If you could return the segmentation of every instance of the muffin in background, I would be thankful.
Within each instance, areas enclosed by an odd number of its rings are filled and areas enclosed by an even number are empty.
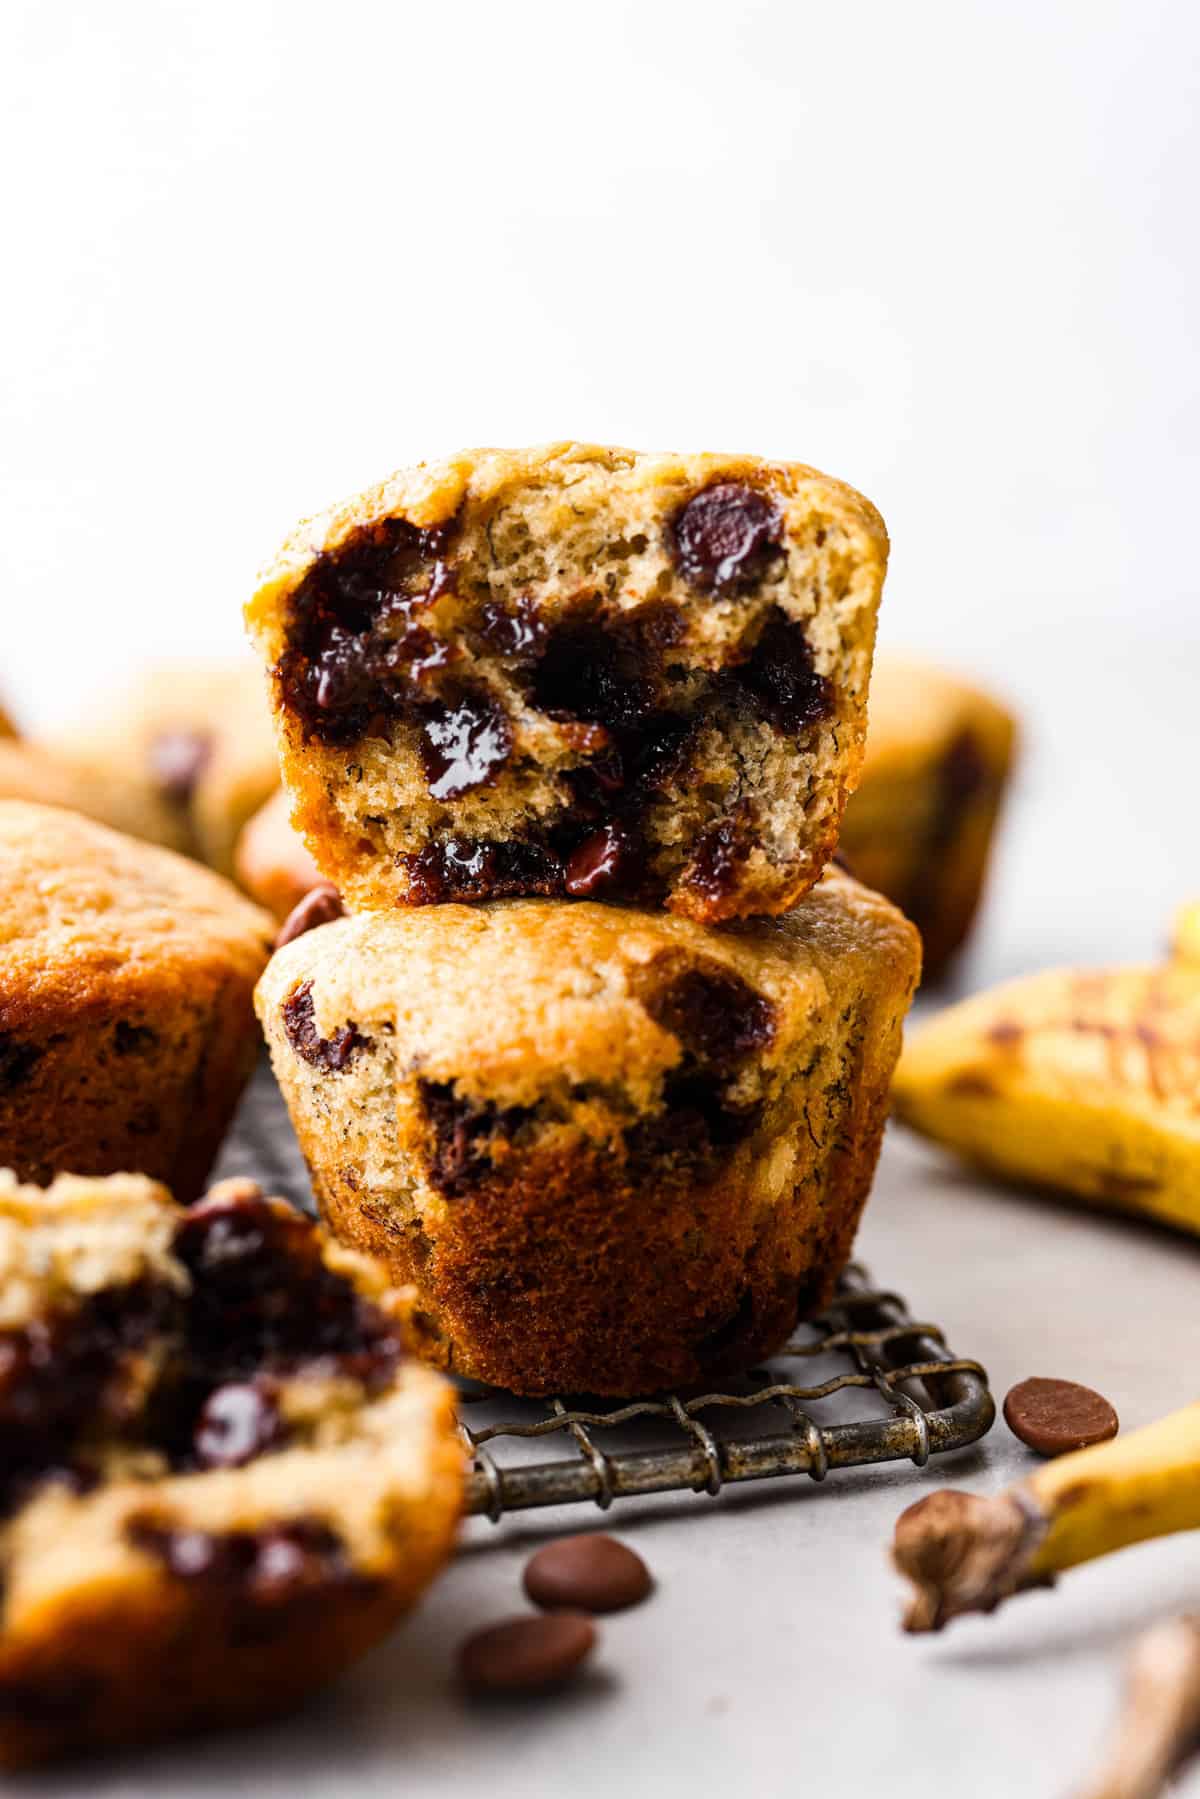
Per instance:
[[[31,740],[0,738],[0,800],[18,800],[67,809],[135,838],[186,854],[189,846],[188,831],[179,812],[150,780],[114,770]]]
[[[1173,959],[1200,966],[1200,900],[1193,900],[1179,909],[1174,919],[1171,948]]]
[[[441,1366],[523,1393],[581,1390],[613,1395],[644,1392],[742,1370],[781,1346],[797,1321],[826,1304],[849,1255],[878,1154],[903,1021],[919,971],[918,934],[887,901],[834,870],[788,915],[715,930],[664,913],[537,899],[363,913],[314,929],[277,951],[256,992],[259,1015],[325,1219],[344,1242],[380,1255],[398,1282],[413,1282],[424,1353]]]
[[[19,735],[16,726],[2,704],[0,704],[0,739],[15,737]]]
[[[250,820],[239,836],[235,854],[235,877],[244,891],[282,922],[322,878],[308,849],[290,822],[290,800],[283,790],[279,788]]]
[[[149,787],[175,820],[180,849],[229,876],[233,875],[235,845],[243,827],[279,784],[278,761],[263,676],[249,659],[243,662],[179,664],[147,669],[125,688],[109,696],[92,717],[54,741],[54,745],[115,781],[124,780],[134,788]]]
[[[995,828],[1016,752],[1015,718],[994,696],[944,669],[906,657],[882,652],[876,659],[870,694],[867,742],[861,783],[846,810],[840,846],[850,868],[863,882],[888,896],[918,926],[923,940],[925,980],[937,980],[969,935],[983,891]]]
[[[26,1181],[45,1182],[61,1171],[98,1175],[134,1169],[165,1181],[186,1201],[199,1191],[255,1061],[258,1042],[251,991],[268,958],[273,922],[223,879],[180,856],[129,838],[68,810],[0,800],[0,1160]]]

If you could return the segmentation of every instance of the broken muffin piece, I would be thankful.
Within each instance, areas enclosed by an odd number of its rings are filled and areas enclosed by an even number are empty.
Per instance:
[[[663,914],[538,899],[361,915],[325,925],[277,951],[255,995],[276,1070],[327,1221],[343,1240],[379,1254],[399,1280],[415,1282],[424,1353],[452,1370],[521,1392],[639,1393],[743,1369],[780,1346],[798,1320],[825,1304],[847,1259],[875,1164],[900,1032],[920,963],[916,932],[886,901],[833,870],[790,915],[715,930]]]
[[[917,926],[922,935],[925,981],[937,980],[968,937],[982,895],[998,816],[1013,764],[1016,732],[1013,716],[996,698],[948,671],[907,657],[880,654],[876,659],[871,685],[870,720],[861,782],[846,811],[840,847],[855,875],[893,900]]]
[[[294,819],[322,872],[357,907],[538,895],[639,901],[705,921],[786,910],[814,884],[835,845],[845,799],[858,780],[875,625],[887,554],[887,535],[875,509],[851,489],[806,467],[735,456],[673,456],[564,444],[527,452],[479,451],[408,470],[298,530],[247,607],[247,623],[271,674],[284,777],[294,799]]]
[[[281,923],[321,880],[321,875],[304,843],[290,823],[290,798],[283,789],[279,790],[254,814],[239,836],[235,854],[235,873],[239,885]]]
[[[401,1298],[375,1263],[333,1246],[309,1219],[247,1182],[227,1182],[186,1211],[144,1177],[60,1178],[43,1190],[0,1176],[0,1765],[17,1766],[73,1751],[265,1717],[291,1705],[350,1665],[389,1630],[447,1558],[460,1506],[464,1467],[447,1386],[401,1356]]]

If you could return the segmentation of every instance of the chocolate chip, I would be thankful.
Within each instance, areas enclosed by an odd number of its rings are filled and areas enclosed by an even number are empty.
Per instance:
[[[583,841],[567,860],[564,885],[567,893],[576,898],[585,898],[617,886],[626,886],[635,872],[638,859],[635,842],[630,833],[617,825],[609,823]]]
[[[592,1619],[580,1612],[560,1611],[545,1615],[513,1618],[476,1632],[462,1644],[458,1657],[459,1680],[471,1691],[483,1694],[536,1692],[559,1685],[573,1675],[595,1646],[597,1635]]]
[[[741,868],[752,847],[753,838],[746,826],[732,819],[725,819],[706,832],[697,843],[687,875],[687,884],[713,900],[724,898],[735,885]]]
[[[345,914],[338,890],[331,882],[321,882],[314,886],[287,916],[276,937],[274,947],[279,949],[311,930],[338,919]]]
[[[675,1035],[686,1052],[705,1066],[724,1067],[770,1042],[774,1032],[774,1006],[738,974],[714,964],[685,966],[676,974],[677,958],[670,952],[650,963],[638,985],[640,1002],[655,1022]]]
[[[198,781],[212,754],[213,742],[210,732],[183,729],[160,732],[149,743],[147,753],[154,780],[166,796],[177,804],[184,805],[190,801]]]
[[[538,1551],[525,1566],[523,1585],[528,1598],[546,1611],[581,1610],[600,1614],[620,1610],[640,1602],[650,1593],[652,1582],[647,1566],[635,1552],[613,1538],[601,1533],[590,1533],[553,1541]]]
[[[1020,1440],[1039,1454],[1051,1458],[1113,1438],[1119,1430],[1119,1419],[1113,1406],[1100,1394],[1080,1384],[1065,1380],[1035,1377],[1020,1382],[1010,1390],[1004,1402],[1004,1417],[1009,1427]]]
[[[133,1024],[125,1020],[118,1020],[114,1028],[113,1045],[115,1053],[121,1056],[143,1053],[154,1048],[158,1041],[157,1033],[150,1026]]]
[[[232,1590],[241,1598],[254,1603],[270,1605],[286,1602],[318,1588],[349,1579],[353,1570],[342,1539],[321,1519],[300,1518],[256,1531],[209,1532],[184,1528],[175,1529],[151,1517],[131,1519],[127,1532],[130,1541],[143,1552],[157,1556],[175,1578],[186,1582],[201,1581]]]
[[[675,515],[669,528],[675,561],[683,577],[701,590],[721,594],[746,592],[759,585],[781,552],[783,525],[778,509],[769,497],[737,481],[718,482],[696,494]]]
[[[791,735],[833,714],[835,692],[830,681],[816,672],[811,648],[802,626],[775,608],[748,661],[726,673],[725,679],[750,697],[774,728]]]
[[[497,841],[454,838],[431,844],[418,853],[401,853],[396,863],[409,874],[409,899],[416,904],[444,903],[453,900],[475,900],[537,894],[548,896],[560,894],[563,887],[563,867],[559,855],[543,846],[518,839]]]
[[[193,1436],[193,1444],[197,1460],[202,1467],[239,1467],[277,1445],[283,1437],[283,1424],[270,1386],[264,1381],[228,1382],[212,1391],[202,1407]]]
[[[532,1114],[532,1108],[500,1108],[489,1102],[476,1101],[458,1094],[452,1082],[435,1082],[422,1079],[417,1083],[422,1106],[432,1129],[433,1145],[429,1160],[429,1181],[448,1198],[462,1196],[483,1179],[492,1166],[489,1150],[494,1141],[509,1141]]]
[[[372,1046],[374,1040],[360,1033],[352,1020],[342,1026],[329,1038],[322,1038],[316,1029],[310,981],[297,988],[281,1007],[286,1035],[295,1053],[311,1065],[333,1072],[342,1072],[357,1053]]]
[[[452,706],[438,702],[428,710],[422,725],[421,754],[431,796],[439,800],[453,799],[489,781],[508,759],[512,745],[511,729],[505,711],[492,696],[478,691],[461,697]]]
[[[43,1052],[42,1047],[19,1039],[11,1033],[0,1031],[0,1093],[13,1090],[24,1084],[30,1077]]]

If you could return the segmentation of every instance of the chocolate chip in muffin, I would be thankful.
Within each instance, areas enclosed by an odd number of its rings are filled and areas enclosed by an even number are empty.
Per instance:
[[[725,678],[752,697],[766,718],[781,732],[793,735],[834,713],[834,697],[831,683],[815,671],[812,649],[801,625],[775,608],[748,661],[730,671]]]
[[[0,1093],[13,1090],[24,1084],[30,1077],[43,1053],[41,1046],[21,1040],[11,1033],[0,1031]]]
[[[694,586],[718,596],[748,592],[759,585],[781,553],[782,522],[778,509],[768,496],[737,481],[717,482],[694,495],[676,514],[669,527],[674,558],[682,575]]]
[[[271,1605],[289,1602],[309,1592],[354,1577],[343,1539],[324,1520],[304,1517],[257,1531],[207,1532],[184,1527],[173,1528],[169,1522],[149,1514],[130,1523],[129,1539],[137,1548],[157,1556],[177,1579],[188,1582],[203,1581],[251,1604]]]
[[[572,853],[566,863],[563,882],[566,893],[575,898],[589,898],[609,890],[629,890],[636,887],[641,863],[638,841],[630,830],[616,823],[608,823],[587,837]]]
[[[260,1379],[229,1382],[213,1389],[201,1408],[192,1437],[196,1461],[200,1467],[238,1467],[262,1454],[282,1440],[284,1430],[271,1382]]]
[[[492,696],[481,690],[461,694],[453,704],[433,702],[426,713],[421,726],[421,754],[431,796],[440,800],[455,798],[491,780],[508,759],[512,744],[511,730],[504,710]]]
[[[650,962],[637,983],[637,998],[653,1020],[678,1038],[685,1051],[703,1065],[726,1070],[739,1059],[770,1044],[775,1029],[774,1010],[770,1002],[733,971],[716,964],[705,966],[667,953]]]
[[[497,1140],[508,1141],[534,1115],[530,1109],[520,1107],[502,1108],[490,1103],[479,1102],[458,1094],[452,1082],[422,1080],[417,1084],[421,1103],[432,1132],[433,1148],[429,1161],[429,1178],[441,1193],[451,1198],[464,1196],[485,1177],[491,1166],[491,1148]]]
[[[533,892],[548,896],[562,892],[563,861],[554,851],[539,844],[516,839],[496,842],[464,838],[452,838],[429,845],[419,853],[398,858],[408,871],[417,904],[504,898]]]
[[[369,1046],[371,1039],[359,1033],[353,1021],[341,1026],[330,1039],[322,1038],[316,1028],[310,981],[297,988],[283,1006],[285,1028],[294,1052],[311,1064],[333,1072],[340,1072],[346,1068],[356,1053]]]

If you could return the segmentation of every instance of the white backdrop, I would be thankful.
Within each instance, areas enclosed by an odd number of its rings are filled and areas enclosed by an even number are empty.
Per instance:
[[[1016,816],[991,918],[998,964],[1152,946],[1166,907],[1200,879],[1195,797],[1200,631],[1191,531],[1200,479],[1200,273],[1195,192],[1200,156],[1200,10],[1186,0],[936,0],[819,5],[807,0],[546,0],[413,6],[380,0],[123,0],[115,7],[9,0],[0,145],[11,191],[0,312],[4,386],[1,688],[31,722],[54,723],[130,660],[236,645],[239,601],[293,519],[406,461],[467,444],[582,436],[650,446],[752,449],[800,457],[854,481],[882,506],[894,539],[882,635],[987,674],[1019,701],[1029,726],[1026,790],[1046,803]]]

